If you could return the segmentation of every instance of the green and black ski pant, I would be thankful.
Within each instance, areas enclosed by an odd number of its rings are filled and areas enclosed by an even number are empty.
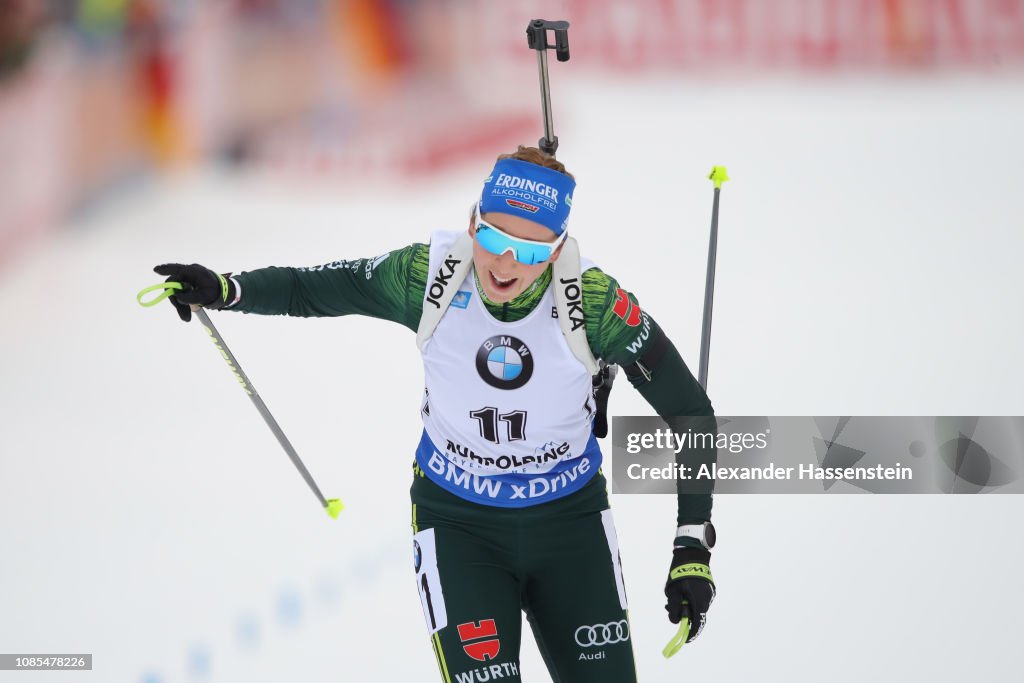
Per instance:
[[[411,488],[416,583],[443,683],[520,683],[522,674],[519,659],[522,617],[525,613],[554,683],[635,683],[636,677],[620,557],[603,475],[599,473],[584,488],[559,500],[523,508],[502,508],[482,505],[458,498],[418,473]]]

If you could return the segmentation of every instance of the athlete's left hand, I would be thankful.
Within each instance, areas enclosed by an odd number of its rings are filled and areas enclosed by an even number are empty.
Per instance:
[[[683,616],[688,617],[690,626],[687,642],[693,641],[700,635],[705,625],[707,612],[715,596],[716,590],[709,566],[710,552],[704,549],[684,548],[675,548],[668,578],[664,591],[667,598],[666,610],[670,621],[674,624],[678,624]]]

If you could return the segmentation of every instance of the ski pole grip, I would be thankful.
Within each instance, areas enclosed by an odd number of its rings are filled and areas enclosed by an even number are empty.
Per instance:
[[[568,37],[569,22],[564,20],[556,21],[551,21],[536,19],[530,22],[527,28],[528,44],[529,48],[539,51],[551,49],[555,50],[557,60],[561,62],[568,61],[570,57]],[[554,31],[554,45],[548,41],[548,31]]]

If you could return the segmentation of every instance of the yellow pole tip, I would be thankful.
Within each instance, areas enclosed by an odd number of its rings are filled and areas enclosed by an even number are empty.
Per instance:
[[[714,166],[708,177],[713,181],[716,188],[721,188],[722,184],[730,179],[724,166]]]
[[[337,519],[340,513],[344,508],[344,506],[340,499],[328,499],[325,507],[328,514],[332,519]]]

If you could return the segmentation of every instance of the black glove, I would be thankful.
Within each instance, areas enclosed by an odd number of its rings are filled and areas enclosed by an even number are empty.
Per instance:
[[[710,552],[704,549],[686,548],[675,548],[668,578],[664,591],[667,598],[666,610],[671,623],[678,624],[682,617],[688,617],[690,626],[689,635],[686,642],[694,640],[702,633],[706,620],[706,614],[715,596],[715,585],[709,568]]]
[[[193,304],[212,309],[219,309],[234,300],[235,290],[233,282],[227,276],[218,274],[199,264],[186,265],[173,263],[158,265],[153,269],[157,274],[168,276],[167,282],[180,282],[184,287],[169,298],[181,319],[188,323],[191,319],[191,310],[189,305]]]

